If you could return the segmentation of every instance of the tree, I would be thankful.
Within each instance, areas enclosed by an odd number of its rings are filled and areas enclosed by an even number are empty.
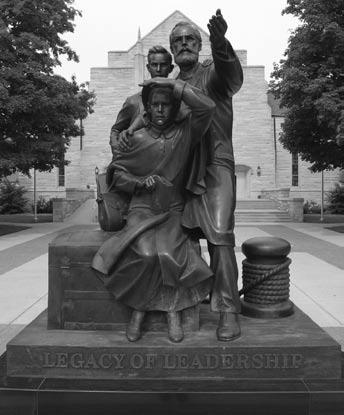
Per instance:
[[[77,55],[60,36],[67,32],[73,32],[74,28],[73,21],[76,16],[81,16],[80,12],[71,6],[74,0],[0,0],[0,167],[0,177],[5,176],[18,171],[28,175],[31,168],[49,172],[54,166],[60,165],[71,137],[79,135],[80,131],[76,121],[80,119],[80,113],[84,119],[92,108],[94,101],[94,94],[86,89],[84,85],[78,85],[75,79],[68,81],[62,77],[54,74],[54,68],[61,64],[59,59],[63,54],[70,60],[78,61]]]
[[[300,24],[290,36],[285,58],[275,65],[270,84],[270,89],[280,101],[280,106],[285,108],[285,119],[280,140],[285,148],[294,153],[299,153],[302,159],[311,162],[311,171],[319,171],[327,169],[344,168],[344,0],[288,0],[288,4],[281,14],[292,14],[300,19]]]

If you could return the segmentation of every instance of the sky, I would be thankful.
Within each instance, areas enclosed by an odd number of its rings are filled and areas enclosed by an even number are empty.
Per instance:
[[[296,27],[299,22],[293,16],[287,15],[282,16],[281,12],[286,6],[288,0],[218,0],[214,2],[202,0],[187,1],[183,0],[145,0],[74,0],[74,7],[82,12],[83,16],[75,19],[75,31],[62,36],[78,54],[80,62],[75,63],[62,60],[62,66],[55,71],[68,79],[74,74],[79,83],[90,80],[90,67],[107,67],[107,52],[111,50],[127,50],[136,42],[139,27],[143,38],[163,20],[176,10],[180,11],[206,31],[209,19],[219,7],[228,24],[228,30],[226,36],[230,41],[235,49],[246,49],[248,53],[248,65],[265,65],[265,77],[268,81],[273,67],[273,62],[279,62],[287,46],[291,30]],[[169,45],[162,45],[168,48]]]

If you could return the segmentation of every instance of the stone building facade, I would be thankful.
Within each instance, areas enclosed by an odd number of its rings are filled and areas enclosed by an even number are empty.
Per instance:
[[[298,159],[297,155],[293,156],[282,147],[278,139],[283,121],[283,115],[276,104],[267,93],[268,86],[264,76],[264,67],[247,65],[247,50],[237,50],[244,72],[244,83],[242,88],[234,98],[233,144],[236,163],[237,189],[237,199],[257,199],[262,195],[262,191],[280,188],[290,188],[290,197],[302,197],[306,200],[320,201],[321,175],[309,172],[309,164]],[[112,157],[109,145],[109,131],[125,99],[139,89],[138,84],[144,79],[149,77],[145,67],[147,53],[150,47],[160,44],[169,49],[169,32],[178,21],[191,21],[182,12],[175,11],[143,38],[139,35],[136,44],[126,51],[108,51],[108,66],[91,68],[90,81],[90,89],[95,91],[97,99],[93,113],[84,122],[85,134],[81,143],[79,138],[73,138],[65,158],[71,162],[63,172],[56,170],[49,174],[37,173],[37,190],[46,197],[65,197],[67,189],[76,189],[83,191],[95,187],[95,178],[94,171],[97,166],[101,171],[105,169]],[[200,56],[201,61],[211,56],[208,34],[200,27],[203,44]],[[338,171],[325,173],[325,191],[331,189],[338,178]],[[26,180],[27,189],[32,190],[32,183]],[[171,75],[176,77],[177,67]]]

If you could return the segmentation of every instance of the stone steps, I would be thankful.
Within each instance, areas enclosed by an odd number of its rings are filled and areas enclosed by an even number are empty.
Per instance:
[[[245,199],[238,199],[236,203],[236,208],[237,210],[246,209],[276,209],[276,202],[272,200],[268,199],[249,199],[243,200]]]
[[[237,223],[244,222],[290,222],[291,219],[288,212],[277,209],[277,204],[274,200],[266,199],[249,199],[243,200],[237,200],[235,215],[235,220]]]
[[[235,220],[237,223],[244,222],[290,222],[291,220],[289,213],[275,209],[236,209],[235,214]]]

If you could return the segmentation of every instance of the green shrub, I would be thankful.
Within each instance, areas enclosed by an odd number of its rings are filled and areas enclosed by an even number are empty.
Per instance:
[[[321,207],[317,202],[310,200],[312,201],[308,201],[308,199],[304,204],[303,208],[304,214],[312,214],[316,213],[317,214],[321,212]]]
[[[26,191],[25,187],[20,185],[17,181],[11,182],[7,179],[3,179],[0,184],[0,214],[10,214],[28,212],[28,201],[25,195]]]
[[[37,213],[53,213],[53,203],[52,199],[46,200],[44,197],[40,196],[37,201]],[[34,206],[32,203],[32,209],[34,212]]]
[[[328,204],[327,210],[329,213],[344,214],[344,187],[340,186],[337,182],[334,187],[331,191],[327,192],[326,197]]]

